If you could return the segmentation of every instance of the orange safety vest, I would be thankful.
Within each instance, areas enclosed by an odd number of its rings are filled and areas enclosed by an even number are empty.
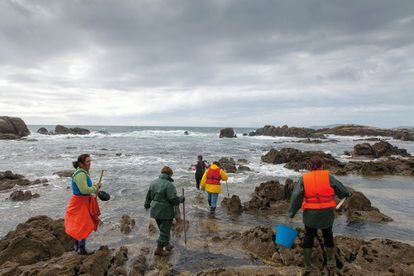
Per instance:
[[[302,209],[323,209],[336,207],[336,203],[334,199],[335,194],[334,189],[330,186],[329,171],[327,170],[315,170],[317,171],[312,171],[303,175],[304,199],[302,205]]]
[[[208,169],[207,174],[206,184],[215,185],[220,185],[221,176],[220,173],[220,168],[214,169],[210,169],[212,168]]]

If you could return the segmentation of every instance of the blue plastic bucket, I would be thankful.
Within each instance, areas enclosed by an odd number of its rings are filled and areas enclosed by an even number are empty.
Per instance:
[[[298,235],[298,232],[294,229],[290,227],[283,225],[278,224],[280,225],[276,225],[276,239],[275,243],[279,245],[281,245],[287,248],[292,248],[293,245],[295,240]]]

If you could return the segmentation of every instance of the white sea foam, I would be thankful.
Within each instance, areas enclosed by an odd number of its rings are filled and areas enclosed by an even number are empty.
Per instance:
[[[300,176],[300,173],[293,170],[288,169],[283,167],[286,164],[265,164],[259,163],[261,164],[250,164],[250,167],[259,174],[263,176],[284,177],[293,177]]]

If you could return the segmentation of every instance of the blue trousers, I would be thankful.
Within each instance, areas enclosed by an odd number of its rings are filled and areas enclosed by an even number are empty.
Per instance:
[[[208,193],[208,200],[211,207],[217,207],[217,203],[219,194],[215,193]]]

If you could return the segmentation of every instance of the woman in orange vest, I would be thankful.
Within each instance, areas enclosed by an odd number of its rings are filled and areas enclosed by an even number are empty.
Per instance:
[[[226,181],[229,179],[225,171],[219,168],[219,164],[216,160],[205,172],[201,180],[201,189],[205,189],[208,194],[208,200],[210,208],[210,214],[214,214],[217,206],[218,196],[221,192],[221,180]]]
[[[92,231],[96,231],[99,223],[99,217],[100,213],[99,208],[95,194],[97,194],[102,184],[103,183],[92,184],[89,174],[89,170],[91,165],[92,160],[88,154],[83,154],[78,157],[77,161],[73,162],[73,165],[76,170],[72,176],[72,189],[73,195],[66,209],[65,222],[65,232],[76,240],[75,250],[80,254],[84,255],[93,253],[86,250],[86,239]]]
[[[335,216],[334,212],[336,205],[334,198],[336,194],[339,198],[349,197],[350,193],[345,186],[326,170],[323,169],[323,163],[320,157],[315,156],[310,159],[311,167],[311,171],[299,178],[298,182],[293,189],[288,216],[292,219],[299,209],[303,208],[303,221],[306,231],[303,243],[304,261],[304,275],[308,275],[312,272],[311,259],[312,250],[314,239],[317,234],[317,229],[322,229],[327,261],[327,268],[331,271],[337,266],[334,257],[334,242],[332,228]]]

